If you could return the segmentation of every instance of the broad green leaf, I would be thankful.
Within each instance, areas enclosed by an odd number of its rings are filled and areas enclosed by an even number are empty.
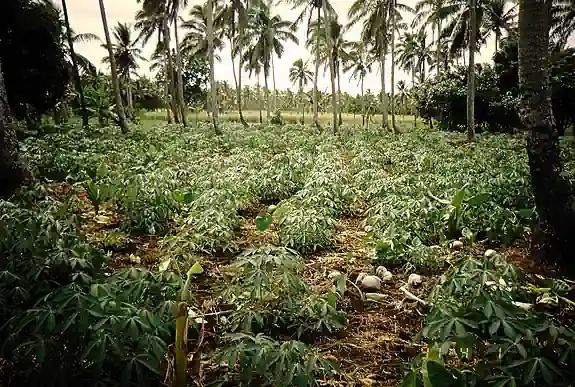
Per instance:
[[[256,227],[257,231],[263,232],[268,231],[269,227],[273,222],[273,216],[269,215],[265,215],[263,216],[257,216],[256,219]]]

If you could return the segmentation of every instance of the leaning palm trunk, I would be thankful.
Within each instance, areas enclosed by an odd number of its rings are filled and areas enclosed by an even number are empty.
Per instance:
[[[66,25],[67,37],[72,63],[72,67],[74,79],[75,86],[79,96],[80,100],[80,104],[82,111],[82,123],[84,128],[87,128],[89,123],[89,117],[88,112],[86,106],[84,93],[81,80],[79,73],[77,60],[74,48],[73,40],[70,25],[68,12],[67,7],[67,0],[62,0],[63,11]]]
[[[133,100],[133,96],[131,78],[129,72],[126,76],[126,93],[128,109],[128,116],[133,119],[135,115],[134,112]]]
[[[572,236],[575,225],[574,200],[569,182],[565,177],[557,129],[554,121],[549,84],[548,46],[549,42],[548,15],[548,8],[538,0],[522,0],[519,10],[519,77],[522,103],[520,115],[523,124],[529,131],[527,149],[532,186],[538,218],[537,231],[533,234],[532,249],[535,257],[548,263],[561,265],[572,272],[574,268],[572,257],[575,241]]]
[[[178,18],[176,14],[174,23],[175,43],[176,47],[177,75],[177,90],[178,104],[180,108],[181,114],[181,121],[184,127],[187,126],[187,105],[184,99],[183,72],[183,65],[180,45],[178,33]]]
[[[393,2],[394,5],[391,10],[392,13],[391,18],[391,29],[392,27],[391,36],[391,89],[390,93],[391,101],[391,109],[392,127],[394,133],[398,133],[398,129],[396,124],[395,109],[395,85],[394,81],[395,73],[395,32],[396,28],[395,21],[395,0]]]
[[[467,139],[470,141],[474,139],[475,135],[475,121],[474,112],[475,90],[475,58],[476,36],[476,0],[469,0],[469,26],[470,30],[469,37],[469,61],[468,74],[467,97]]]
[[[163,22],[163,37],[165,53],[167,59],[166,63],[167,67],[167,77],[169,85],[170,103],[172,110],[175,124],[176,123],[177,125],[180,121],[179,117],[180,115],[179,109],[177,101],[177,96],[175,84],[174,79],[174,70],[172,57],[170,47],[170,31],[168,23],[168,12],[166,11]]]
[[[1,65],[0,62],[0,198],[8,196],[19,186],[26,176],[26,170],[20,157],[18,141],[16,135],[15,129],[12,125],[12,118],[8,102]]]
[[[320,64],[320,34],[317,34],[315,51],[315,66],[314,79],[313,102],[313,122],[316,128],[320,128],[319,121],[319,99],[318,80]],[[321,8],[317,6],[317,22],[319,26],[321,16]]]
[[[383,48],[380,53],[380,61],[381,93],[381,97],[382,125],[382,129],[388,128],[388,114],[387,97],[385,83],[385,51]]]
[[[128,125],[123,107],[120,88],[115,59],[110,36],[108,26],[105,7],[104,0],[99,0],[100,9],[101,15],[105,36],[110,62],[112,83],[114,88],[116,107],[118,118],[118,123],[123,133],[128,133]]]
[[[206,21],[206,31],[208,47],[208,56],[210,64],[210,102],[211,116],[214,129],[216,135],[221,135],[221,132],[217,124],[217,115],[218,110],[217,103],[217,94],[215,78],[214,46],[213,16],[213,0],[207,0],[208,9]]]

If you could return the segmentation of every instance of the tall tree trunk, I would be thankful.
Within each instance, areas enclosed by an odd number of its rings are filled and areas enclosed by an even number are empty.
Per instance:
[[[385,56],[385,48],[380,51],[380,75],[381,87],[382,123],[382,129],[388,128],[388,110],[387,97],[385,83],[385,61],[386,63]]]
[[[412,113],[414,117],[414,125],[416,128],[417,122],[417,117],[415,104],[412,99]],[[415,90],[415,86],[416,66],[413,66],[412,71],[412,89]]]
[[[264,91],[265,95],[266,111],[266,120],[268,124],[269,124],[271,120],[271,116],[270,111],[271,105],[269,89],[268,82],[268,72],[270,71],[264,71]]]
[[[243,58],[243,46],[244,32],[244,28],[242,20],[240,20],[239,25],[238,48],[239,57],[238,62],[238,71],[237,96],[238,109],[239,117],[241,122],[244,127],[248,127],[248,122],[243,118],[242,101],[242,80]],[[233,62],[233,55],[232,60]]]
[[[207,0],[208,9],[207,16],[206,29],[208,48],[208,56],[210,64],[210,103],[212,123],[216,135],[221,135],[222,133],[218,126],[217,120],[218,116],[217,95],[215,76],[214,49],[213,13],[213,0]]]
[[[313,122],[316,128],[320,128],[319,121],[319,97],[318,82],[320,63],[320,34],[317,34],[316,42],[315,63],[314,81],[313,102]],[[321,17],[321,8],[317,6],[317,24],[319,25]]]
[[[497,30],[495,32],[495,50],[496,54],[499,48],[500,36],[500,32],[501,31]]]
[[[180,107],[181,115],[181,121],[184,127],[188,126],[187,125],[187,104],[184,99],[183,71],[183,64],[180,44],[178,32],[178,16],[176,12],[176,16],[174,22],[174,29],[175,37],[177,69],[177,91],[178,103]]]
[[[305,123],[305,103],[302,103],[303,99],[303,83],[301,79],[300,78],[299,85],[299,103],[301,106],[302,116],[302,120],[301,122],[303,126]]]
[[[128,73],[126,77],[126,84],[127,82],[126,89],[126,93],[128,109],[128,116],[133,119],[135,114],[134,115],[133,98],[132,85],[131,78],[129,72]]]
[[[257,75],[258,80],[257,83],[258,98],[259,114],[259,121],[261,125],[263,122],[263,118],[262,114],[263,104],[261,89],[260,76],[259,72]]]
[[[393,0],[393,6],[391,9],[391,29],[392,27],[391,36],[391,89],[390,93],[391,101],[391,107],[392,127],[394,133],[399,133],[396,123],[395,110],[395,86],[394,82],[395,76],[395,34],[396,30],[395,15],[396,8],[395,7],[395,0]]]
[[[27,173],[19,153],[19,146],[15,130],[12,125],[12,118],[8,102],[2,69],[0,64],[0,198],[9,196],[22,182],[26,177]]]
[[[469,45],[469,60],[467,94],[467,139],[470,141],[475,138],[475,120],[474,113],[475,109],[474,105],[475,99],[475,64],[476,32],[476,0],[469,0]]]
[[[170,88],[169,79],[167,75],[167,66],[164,66],[164,70],[166,73],[164,77],[164,100],[166,111],[167,122],[170,124],[172,123],[172,113],[170,107]],[[208,102],[208,106],[210,106],[209,101]]]
[[[365,126],[365,115],[366,113],[365,106],[364,87],[364,78],[365,77],[361,76],[360,85],[361,91],[361,95],[362,115],[362,125]]]
[[[104,2],[104,0],[99,0],[100,9],[103,26],[110,63],[112,83],[114,88],[116,106],[118,117],[119,125],[123,133],[128,133],[128,126],[122,102],[121,94],[115,59],[110,36]]]
[[[63,11],[66,25],[67,37],[72,63],[74,80],[75,86],[79,96],[82,113],[82,123],[84,128],[87,128],[89,123],[89,117],[88,112],[86,106],[84,93],[79,72],[77,60],[74,47],[67,6],[67,0],[62,0]]]
[[[234,81],[234,85],[236,89],[236,105],[238,109],[239,110],[240,110],[239,103],[240,98],[237,93],[238,87],[238,76],[236,75],[236,71],[234,59],[234,55],[233,38],[230,37],[229,41],[230,45],[230,54],[232,70]]]
[[[575,228],[575,206],[572,189],[564,174],[563,162],[561,158],[557,130],[553,116],[549,83],[548,56],[549,33],[548,22],[550,1],[542,4],[542,0],[522,0],[519,10],[519,76],[522,105],[520,109],[520,116],[523,124],[529,131],[527,149],[531,179],[538,217],[538,228],[533,236],[532,249],[535,257],[550,263],[558,264],[572,271],[575,265],[572,256],[575,245],[572,233]]]
[[[332,115],[333,135],[337,134],[339,126],[339,122],[337,98],[336,86],[335,63],[335,56],[333,52],[334,48],[332,44],[328,42],[329,52],[329,66],[331,89],[332,111]],[[325,25],[326,41],[331,42],[330,35],[331,37],[331,28],[330,24],[331,20],[327,17],[326,0],[323,1],[324,17]]]
[[[271,56],[271,67],[272,73],[273,93],[273,109],[274,115],[277,110],[278,110],[277,105],[277,92],[275,75],[274,56],[272,51]]]
[[[170,97],[170,102],[173,114],[174,120],[176,124],[180,123],[180,110],[177,101],[178,99],[176,91],[176,87],[174,77],[174,69],[170,46],[170,31],[168,22],[169,18],[168,10],[166,10],[163,21],[163,38],[165,53],[167,59],[166,63],[167,67],[167,74],[169,83]]]
[[[438,20],[436,23],[437,31],[436,52],[436,63],[437,77],[439,77],[441,72],[440,70],[440,66],[441,60],[440,61],[441,43],[441,22]]]
[[[339,118],[339,123],[340,127],[343,123],[342,116],[342,111],[341,92],[341,63],[338,62],[337,67],[337,77],[338,97],[338,104],[339,110],[338,108]]]

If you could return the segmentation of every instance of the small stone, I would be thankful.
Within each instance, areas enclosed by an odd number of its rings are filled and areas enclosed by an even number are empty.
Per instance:
[[[380,290],[381,288],[382,279],[376,276],[370,275],[366,275],[363,279],[361,283],[361,285],[364,289],[373,290]]]
[[[386,283],[391,282],[393,279],[393,274],[391,272],[387,271],[381,276],[381,280]]]
[[[141,258],[139,256],[132,254],[129,257],[129,261],[134,264],[140,264],[141,262]]]
[[[367,275],[367,273],[363,272],[361,272],[356,279],[356,284],[361,284],[363,280]]]
[[[388,271],[384,266],[378,266],[376,270],[376,275],[381,278],[382,278],[384,274]]]
[[[333,271],[329,273],[328,278],[331,279],[335,279],[341,276],[342,274],[341,272],[337,271]]]
[[[452,242],[451,241],[450,248],[451,248],[455,250],[460,250],[464,247],[463,242],[459,241],[460,240],[456,240]]]
[[[489,249],[485,251],[484,256],[487,258],[492,258],[496,256],[497,254],[497,252],[496,251],[492,249]]]
[[[408,286],[411,287],[415,287],[419,286],[422,282],[422,278],[420,275],[413,273],[408,277]]]

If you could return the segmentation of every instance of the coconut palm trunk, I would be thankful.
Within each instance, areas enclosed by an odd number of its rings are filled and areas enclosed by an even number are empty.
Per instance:
[[[237,92],[236,90],[239,117],[241,122],[244,127],[248,127],[248,122],[243,118],[242,101],[242,80],[243,58],[243,50],[244,28],[243,23],[240,19],[239,27],[238,46],[239,59],[238,60],[238,73]],[[232,57],[232,63],[233,61],[233,55]]]
[[[68,43],[72,62],[72,67],[75,87],[80,99],[80,104],[82,112],[82,123],[84,128],[87,128],[89,123],[89,117],[86,105],[84,93],[79,72],[77,60],[75,52],[69,18],[66,0],[62,0],[62,4],[65,22],[66,26],[67,38]]]
[[[342,117],[342,113],[341,84],[341,65],[338,61],[337,66],[337,77],[338,97],[338,104],[339,110],[338,108],[339,118],[339,122],[338,120],[340,127],[343,123]]]
[[[382,129],[388,128],[388,110],[387,97],[385,83],[385,50],[386,49],[382,48],[380,54],[380,70],[381,92],[381,97],[382,125]]]
[[[538,0],[522,0],[519,10],[519,72],[520,90],[522,90],[520,116],[523,124],[529,131],[527,150],[531,179],[538,219],[538,225],[532,241],[532,251],[535,257],[550,263],[561,265],[572,272],[575,264],[572,258],[575,242],[571,235],[575,227],[575,205],[571,187],[564,174],[564,167],[560,151],[558,134],[553,115],[549,82],[548,46],[549,42],[548,13],[549,1],[544,5]]]
[[[415,82],[416,70],[416,66],[413,66],[412,69],[412,90],[415,90]],[[412,113],[414,117],[414,126],[418,125],[417,124],[417,117],[415,104],[414,104],[412,100]]]
[[[167,71],[167,75],[169,86],[170,101],[170,105],[172,110],[174,121],[176,124],[180,123],[180,114],[179,107],[177,101],[177,96],[175,84],[174,79],[174,69],[172,57],[170,47],[170,31],[168,22],[169,18],[168,10],[166,10],[163,21],[163,39],[166,58]]]
[[[302,120],[301,122],[303,126],[305,123],[305,105],[303,102],[303,82],[301,78],[300,77],[299,84],[299,103],[301,106],[302,116]]]
[[[313,122],[316,128],[320,128],[319,121],[319,97],[318,82],[320,63],[320,34],[317,34],[316,42],[315,63],[314,81],[313,100]],[[317,25],[319,26],[320,21],[321,17],[321,8],[317,6]]]
[[[258,102],[259,114],[259,121],[261,125],[263,122],[263,114],[262,116],[263,104],[261,89],[260,76],[260,75],[258,72],[257,77],[258,81],[257,82]]]
[[[131,118],[135,117],[134,116],[133,95],[131,78],[129,72],[126,76],[126,94],[128,109],[128,116]]]
[[[265,95],[266,111],[266,120],[268,124],[270,123],[271,119],[271,115],[270,111],[271,105],[269,89],[268,83],[269,69],[267,72],[264,68],[264,91]]]
[[[166,118],[168,123],[171,124],[172,122],[172,113],[170,107],[170,86],[169,79],[167,74],[164,74],[164,102],[166,110]],[[164,68],[164,72],[167,73],[167,67],[165,64]]]
[[[365,126],[365,113],[366,115],[364,92],[364,78],[365,77],[361,76],[360,84],[361,94],[362,114],[362,125]]]
[[[15,130],[12,124],[12,117],[9,106],[1,65],[0,62],[0,198],[8,196],[19,186],[26,176],[26,170],[20,157],[19,146]]]
[[[177,90],[178,104],[180,108],[181,114],[181,121],[184,127],[187,126],[187,104],[184,98],[183,71],[183,64],[180,44],[178,30],[178,19],[177,14],[174,21],[174,25],[175,43],[176,49],[177,83]]]
[[[396,8],[395,10],[395,0],[393,0],[393,6],[391,10],[391,16],[390,14],[392,32],[391,33],[391,81],[391,88],[390,92],[391,102],[390,100],[391,110],[392,126],[394,134],[399,132],[396,124],[395,109],[395,81],[394,83],[395,75],[395,34],[396,30],[395,17]]]
[[[436,65],[437,77],[439,77],[441,73],[440,65],[441,61],[440,57],[441,49],[441,22],[438,20],[436,23],[437,30],[436,51]]]
[[[206,30],[208,49],[208,55],[210,67],[210,106],[212,122],[215,134],[219,136],[222,134],[217,122],[218,117],[217,94],[215,76],[214,47],[213,13],[213,0],[207,0],[208,11],[206,19]]]
[[[322,4],[324,12],[324,21],[325,25],[326,41],[328,45],[329,59],[329,66],[331,89],[332,112],[332,116],[333,134],[336,135],[338,131],[339,127],[339,121],[338,108],[336,87],[335,60],[335,55],[333,43],[331,36],[331,21],[328,17],[326,5],[326,1],[324,0]]]
[[[112,82],[114,89],[116,108],[118,116],[118,123],[123,133],[128,133],[128,126],[122,102],[120,86],[117,72],[116,63],[109,31],[105,7],[104,0],[99,0],[100,11],[106,42],[106,44],[110,61],[111,74]]]
[[[476,37],[476,0],[469,0],[469,59],[468,74],[467,97],[467,139],[470,141],[475,138],[475,119],[474,115],[475,87],[475,59]]]
[[[272,51],[271,58],[271,69],[272,73],[273,93],[273,107],[274,115],[277,110],[277,92],[275,75],[274,56]]]

